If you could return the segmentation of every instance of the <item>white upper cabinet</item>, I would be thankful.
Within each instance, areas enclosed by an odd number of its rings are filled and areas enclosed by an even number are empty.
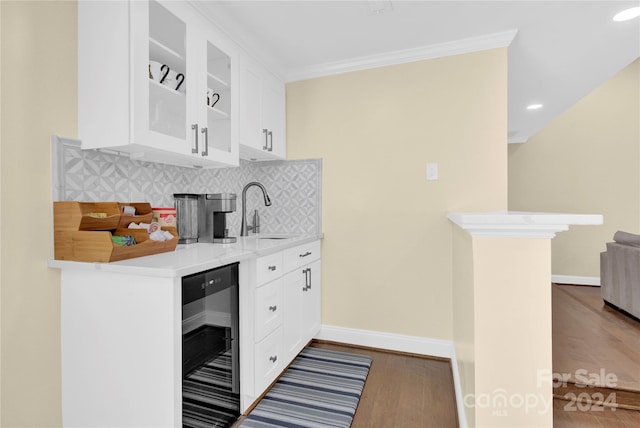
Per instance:
[[[208,167],[238,166],[238,121],[239,117],[237,48],[185,3],[151,1],[79,2],[78,8],[79,116],[79,135],[84,149],[106,148],[129,153],[135,158],[181,165]]]
[[[240,157],[244,159],[255,160],[284,159],[286,155],[285,124],[285,85],[264,68],[246,55],[242,55],[240,62]]]

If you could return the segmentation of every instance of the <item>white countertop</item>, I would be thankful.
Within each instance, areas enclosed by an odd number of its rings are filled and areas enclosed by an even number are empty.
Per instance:
[[[214,268],[228,264],[266,255],[323,238],[323,234],[296,235],[276,234],[265,234],[263,235],[252,235],[248,237],[238,237],[237,242],[232,244],[213,244],[207,243],[185,244],[178,245],[175,251],[140,257],[109,263],[83,262],[60,260],[48,260],[48,267],[63,269],[96,270],[107,272],[160,277],[180,277]],[[287,239],[269,239],[269,237],[275,237]]]
[[[510,211],[494,211],[486,212],[448,213],[448,219],[474,236],[546,238],[553,238],[556,233],[568,230],[570,225],[598,225],[603,224],[603,216],[595,214],[582,214]]]

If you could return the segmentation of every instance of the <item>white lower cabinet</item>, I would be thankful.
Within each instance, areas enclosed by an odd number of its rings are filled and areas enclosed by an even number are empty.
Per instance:
[[[183,324],[189,320],[184,318],[183,295],[183,277],[194,271],[166,276],[165,258],[159,257],[154,267],[150,257],[131,260],[131,264],[91,264],[60,260],[49,261],[49,266],[61,269],[61,302],[62,417],[64,427],[89,426],[130,427],[137,426],[182,427]],[[320,270],[320,241],[318,240],[256,258],[255,253],[229,262],[239,261],[239,316],[240,412],[245,413],[286,368],[304,346],[318,333],[320,326],[321,285]],[[182,270],[211,257],[212,247],[188,246],[176,252],[172,267]],[[218,254],[225,254],[226,249],[218,247]]]
[[[255,389],[258,391],[264,391],[280,373],[283,367],[282,348],[282,328],[280,327],[255,345],[254,361],[255,371]]]
[[[283,293],[282,280],[281,278],[260,287],[255,290],[255,300],[254,315],[255,319],[254,336],[256,342],[262,340],[265,336],[273,331],[282,324]]]
[[[293,271],[284,276],[284,305],[286,309],[283,321],[283,339],[285,346],[285,352],[287,356],[293,358],[301,351],[308,341],[308,337],[315,335],[319,329],[320,323],[320,259]]]
[[[254,348],[250,352],[253,358],[253,395],[249,394],[248,405],[260,397],[304,347],[318,332],[320,328],[321,291],[320,260],[320,241],[315,241],[259,258],[252,262],[250,279],[253,284],[253,341],[245,339],[244,343]]]

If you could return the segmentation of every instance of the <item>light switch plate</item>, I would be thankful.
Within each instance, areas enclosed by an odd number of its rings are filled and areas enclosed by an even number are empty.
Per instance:
[[[430,181],[434,180],[438,180],[438,164],[436,163],[427,163],[426,168],[426,179]]]

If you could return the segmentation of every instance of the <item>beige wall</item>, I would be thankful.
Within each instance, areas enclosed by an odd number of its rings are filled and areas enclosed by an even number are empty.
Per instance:
[[[452,292],[454,305],[452,313],[453,329],[453,338],[458,369],[459,380],[463,398],[475,393],[475,306],[473,242],[470,234],[459,227],[453,227],[453,271]],[[475,407],[465,406],[464,409],[467,423],[469,427],[475,427]]]
[[[506,117],[507,53],[506,48],[356,72],[287,84],[287,146],[289,158],[323,158],[323,324],[441,339],[452,339],[452,228],[445,216],[448,211],[474,211],[506,209],[507,188]],[[440,180],[425,181],[426,162],[439,162]]]
[[[454,270],[453,279],[453,334],[466,419],[469,426],[488,427],[530,427],[552,426],[552,391],[550,374],[552,370],[551,337],[551,246],[550,239],[474,237],[456,226],[453,237]]]
[[[473,360],[476,405],[475,420],[477,427],[552,427],[552,391],[550,374],[552,370],[551,291],[551,245],[549,239],[501,238],[472,237],[473,254],[474,356]],[[491,406],[486,403],[499,403],[502,396],[507,402],[503,405]],[[539,377],[540,372],[546,373],[546,378]]]
[[[605,243],[611,240],[616,229],[640,234],[640,59],[636,61],[599,87],[553,121],[526,143],[509,145],[509,208],[515,210],[604,214],[604,226],[574,227],[569,231],[561,234],[552,241],[553,254],[552,271],[557,275],[599,277],[599,253],[605,250]]]
[[[44,427],[61,425],[60,339],[59,317],[59,273],[46,267],[47,259],[52,256],[52,212],[50,154],[49,140],[52,133],[75,137],[77,111],[76,2],[4,1],[0,1],[1,15],[1,104],[0,213],[0,234],[3,242],[0,250],[1,332],[1,426],[6,427]]]

